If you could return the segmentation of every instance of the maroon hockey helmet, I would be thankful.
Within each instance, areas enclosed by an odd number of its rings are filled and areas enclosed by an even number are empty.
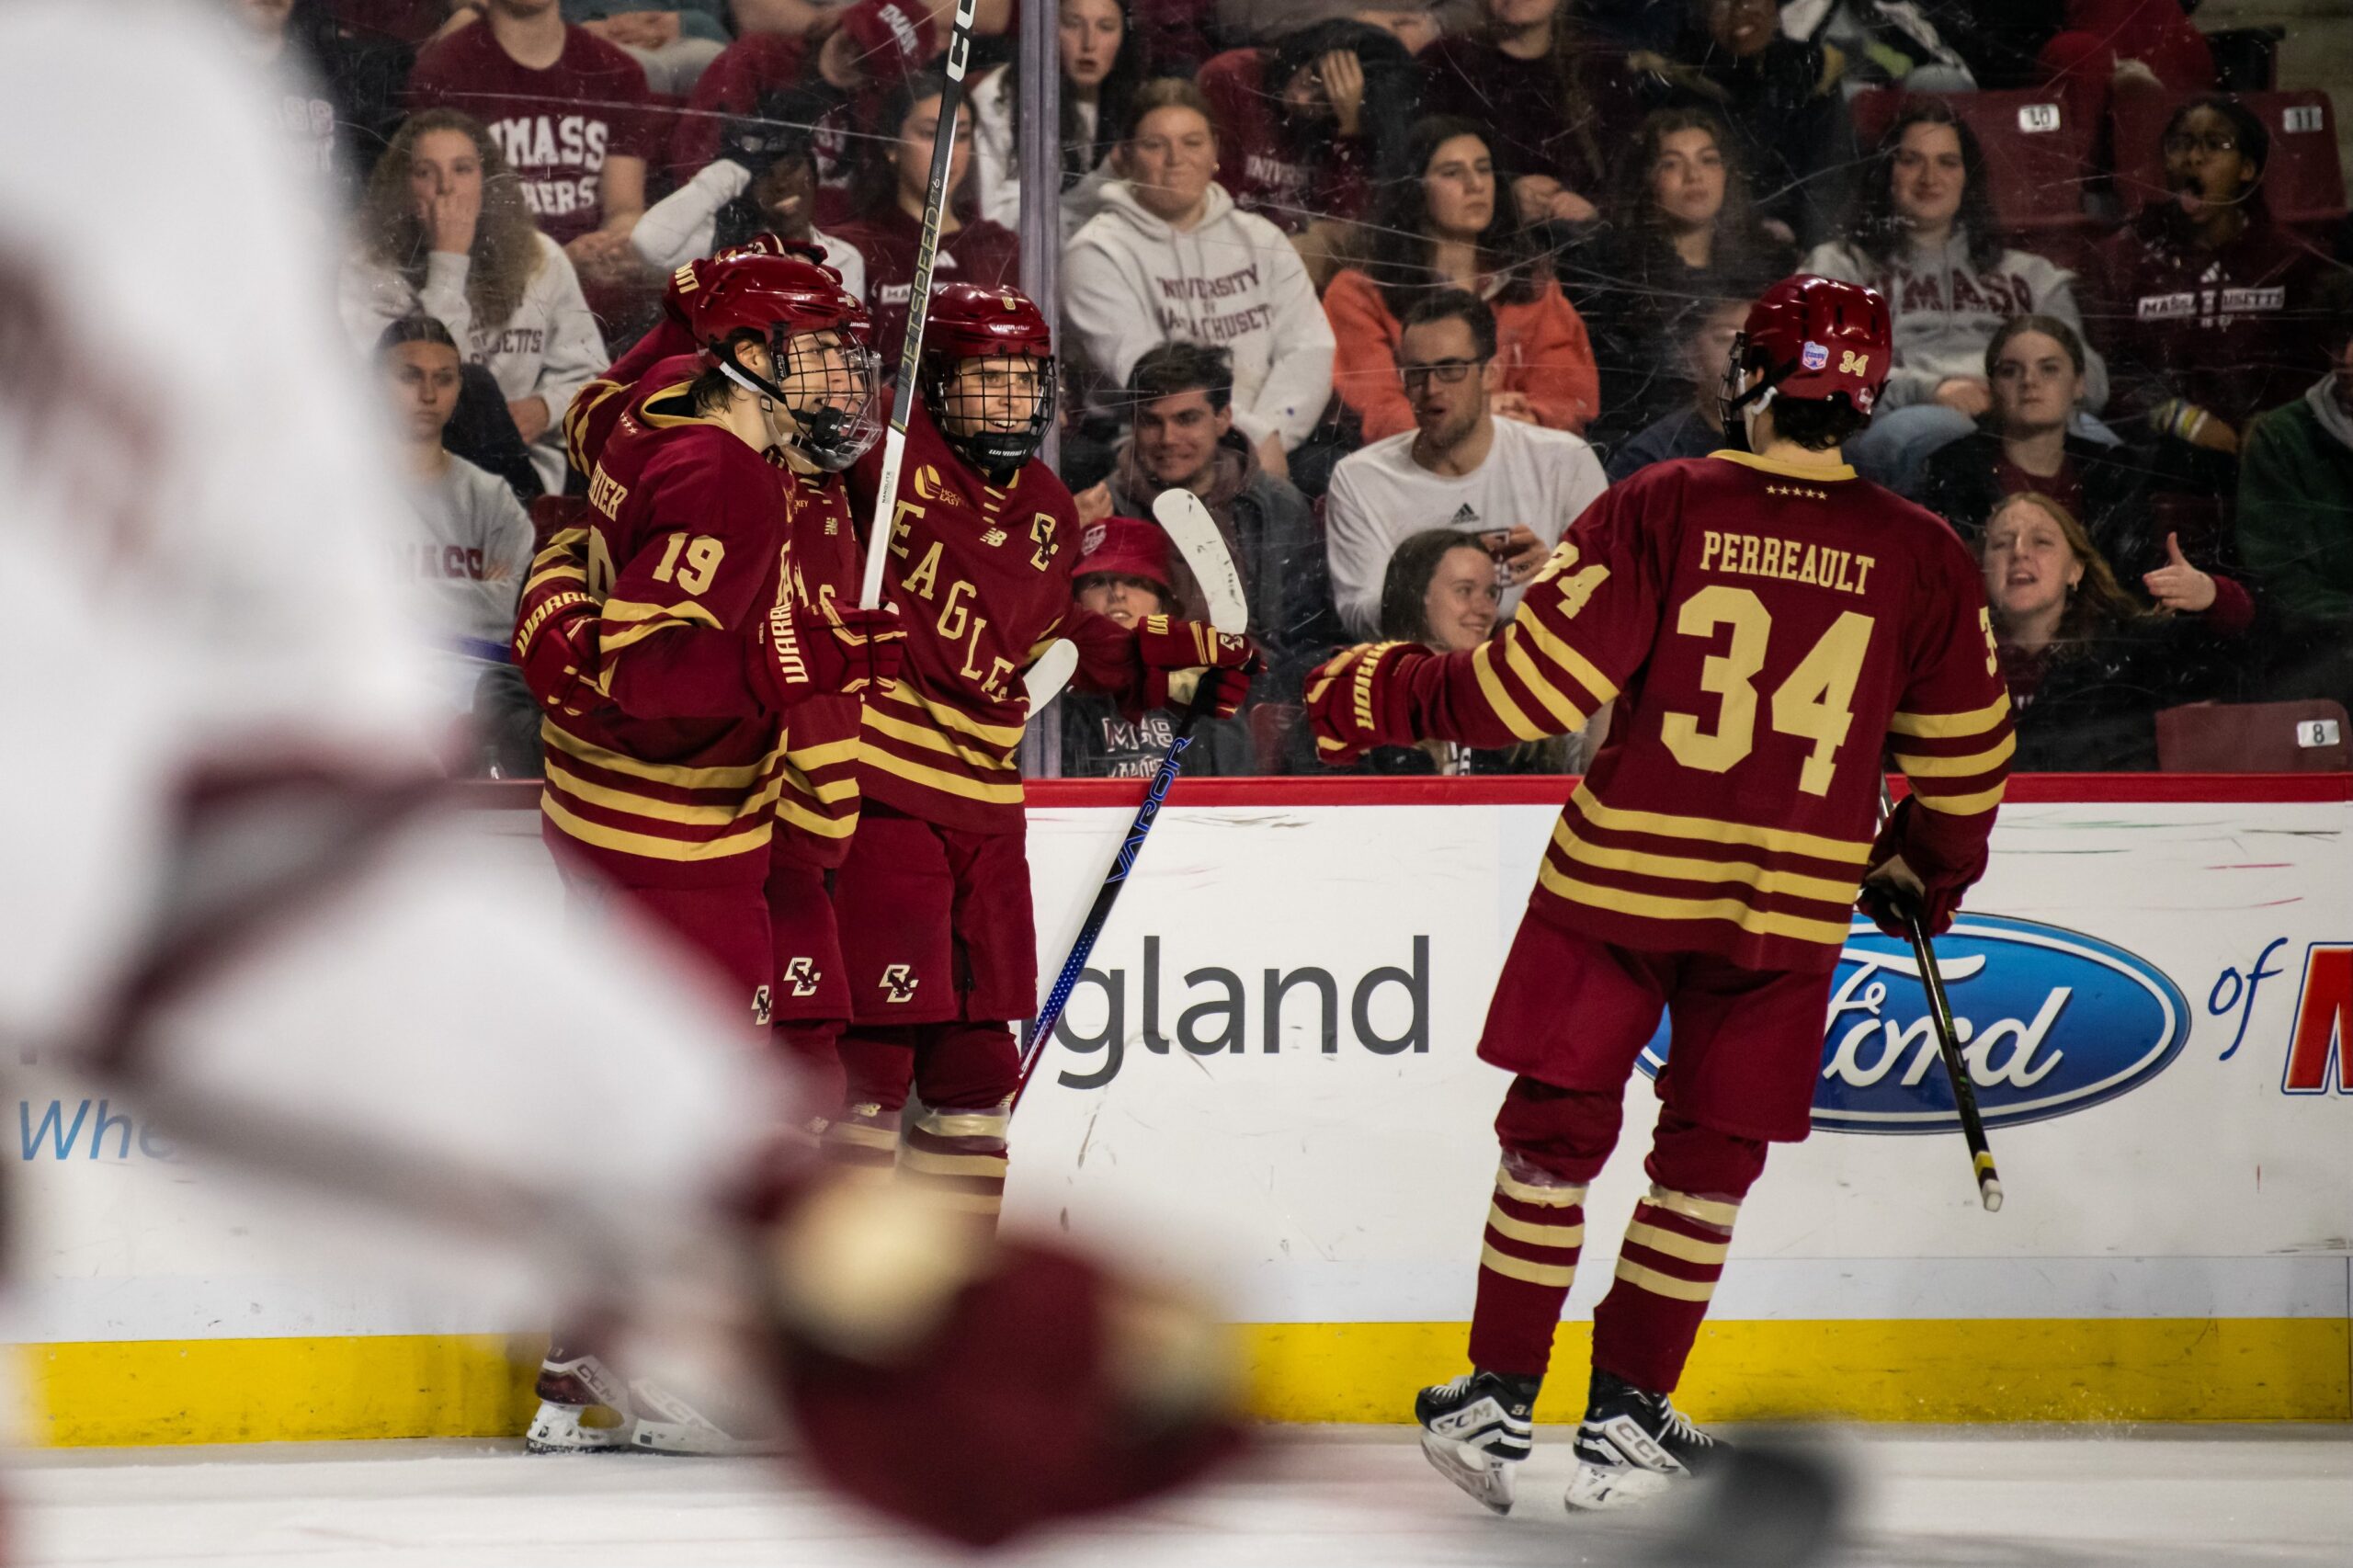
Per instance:
[[[1727,365],[1723,414],[1727,432],[1742,428],[1742,412],[1767,396],[1818,401],[1842,393],[1858,415],[1870,415],[1892,369],[1892,321],[1884,297],[1868,286],[1800,273],[1772,285],[1752,305]],[[1744,389],[1741,378],[1750,369],[1759,372],[1758,381]]]
[[[871,343],[871,323],[864,305],[843,289],[838,273],[803,256],[756,253],[704,264],[695,289],[679,301],[687,325],[714,367],[736,383],[789,410],[796,427],[779,437],[823,469],[837,472],[853,464],[880,437],[879,365]],[[748,337],[768,349],[772,374],[763,378],[741,361],[737,347]]]
[[[950,282],[935,290],[925,320],[919,384],[943,438],[963,460],[1000,481],[1029,460],[1042,443],[1055,413],[1056,377],[1051,329],[1038,306],[1017,289]],[[1036,371],[1026,390],[1002,372],[967,372],[969,361],[1028,358]]]

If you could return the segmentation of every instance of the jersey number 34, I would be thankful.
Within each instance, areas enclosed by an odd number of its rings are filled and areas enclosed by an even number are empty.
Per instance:
[[[1753,590],[1714,584],[1692,595],[1680,608],[1675,629],[1680,634],[1712,640],[1722,626],[1731,628],[1727,651],[1704,659],[1699,687],[1721,699],[1715,726],[1704,729],[1699,715],[1672,710],[1662,715],[1662,738],[1672,755],[1685,767],[1713,773],[1724,773],[1751,754],[1759,702],[1755,679],[1766,665],[1773,617]],[[1851,703],[1874,624],[1874,618],[1850,610],[1843,612],[1770,695],[1770,719],[1774,730],[1814,742],[1802,769],[1798,788],[1811,795],[1825,795],[1836,772],[1836,757],[1852,725]]]

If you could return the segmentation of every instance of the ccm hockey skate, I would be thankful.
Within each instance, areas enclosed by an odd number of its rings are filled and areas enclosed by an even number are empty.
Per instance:
[[[593,1354],[569,1352],[560,1346],[551,1347],[540,1369],[535,1390],[541,1402],[526,1435],[527,1450],[537,1454],[620,1452],[629,1446],[635,1420],[629,1391],[620,1378]]]
[[[1631,1506],[1656,1496],[1676,1481],[1704,1473],[1711,1463],[1729,1452],[1716,1438],[1693,1426],[1671,1403],[1667,1395],[1649,1392],[1597,1368],[1592,1374],[1588,1407],[1574,1444],[1579,1465],[1563,1499],[1571,1510],[1607,1510]]]
[[[1492,1512],[1507,1515],[1513,1504],[1514,1468],[1529,1455],[1532,1439],[1532,1406],[1542,1379],[1478,1370],[1423,1390],[1415,1398],[1415,1414],[1421,1429],[1420,1445],[1431,1466]]]

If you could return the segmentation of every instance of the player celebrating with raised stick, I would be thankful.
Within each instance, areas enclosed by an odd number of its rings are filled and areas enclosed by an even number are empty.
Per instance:
[[[1429,736],[1489,747],[1574,730],[1615,698],[1610,737],[1558,823],[1490,1008],[1478,1054],[1516,1074],[1495,1125],[1503,1153],[1482,1247],[1468,1374],[1421,1392],[1415,1409],[1432,1463],[1493,1510],[1510,1508],[1513,1464],[1529,1454],[1533,1406],[1585,1239],[1584,1196],[1618,1140],[1626,1080],[1664,1010],[1673,1028],[1643,1199],[1624,1237],[1611,1290],[1596,1310],[1590,1389],[1566,1502],[1574,1508],[1620,1507],[1708,1465],[1714,1444],[1670,1403],[1768,1144],[1805,1138],[1831,982],[1856,897],[1892,932],[1891,889],[1917,899],[1938,931],[1981,871],[2014,743],[1975,563],[1939,518],[1852,474],[1838,448],[1867,423],[1888,372],[1891,325],[1883,299],[1862,287],[1802,275],[1774,285],[1751,310],[1726,371],[1725,429],[1750,449],[1654,465],[1604,494],[1571,528],[1504,634],[1472,652],[1442,654],[1396,642],[1348,649],[1311,676],[1308,715],[1327,762]],[[1892,743],[1913,791],[1873,840],[1883,743]]]
[[[1030,708],[1021,674],[1059,634],[1079,649],[1078,685],[1112,693],[1140,711],[1168,705],[1173,674],[1206,668],[1216,713],[1231,716],[1245,699],[1255,649],[1204,624],[1154,616],[1131,631],[1074,604],[1071,582],[1080,530],[1070,493],[1034,454],[1052,420],[1055,368],[1049,329],[1039,309],[1017,290],[950,284],[935,290],[924,321],[919,382],[887,545],[886,588],[908,636],[904,672],[898,687],[869,695],[859,766],[865,814],[835,890],[854,1015],[839,1051],[850,1085],[842,1114],[824,1130],[828,1150],[840,1163],[899,1174],[935,1187],[947,1202],[993,1224],[1002,1200],[1009,1102],[1018,1084],[1018,1057],[1009,1021],[1030,1017],[1036,1005],[1036,948],[1026,855],[1022,781],[1013,757]],[[864,517],[881,483],[879,449],[852,472]],[[899,1148],[900,1113],[912,1086],[926,1110]]]

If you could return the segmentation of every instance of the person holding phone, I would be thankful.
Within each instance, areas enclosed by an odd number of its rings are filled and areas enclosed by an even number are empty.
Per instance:
[[[1495,319],[1488,305],[1465,290],[1435,292],[1408,312],[1399,340],[1397,371],[1415,420],[1414,428],[1370,444],[1336,466],[1326,506],[1327,547],[1334,596],[1343,622],[1353,635],[1378,635],[1383,575],[1399,543],[1415,533],[1437,528],[1464,536],[1495,560],[1506,618],[1569,525],[1608,485],[1601,465],[1590,446],[1577,435],[1497,416],[1492,404],[1498,381]]]

